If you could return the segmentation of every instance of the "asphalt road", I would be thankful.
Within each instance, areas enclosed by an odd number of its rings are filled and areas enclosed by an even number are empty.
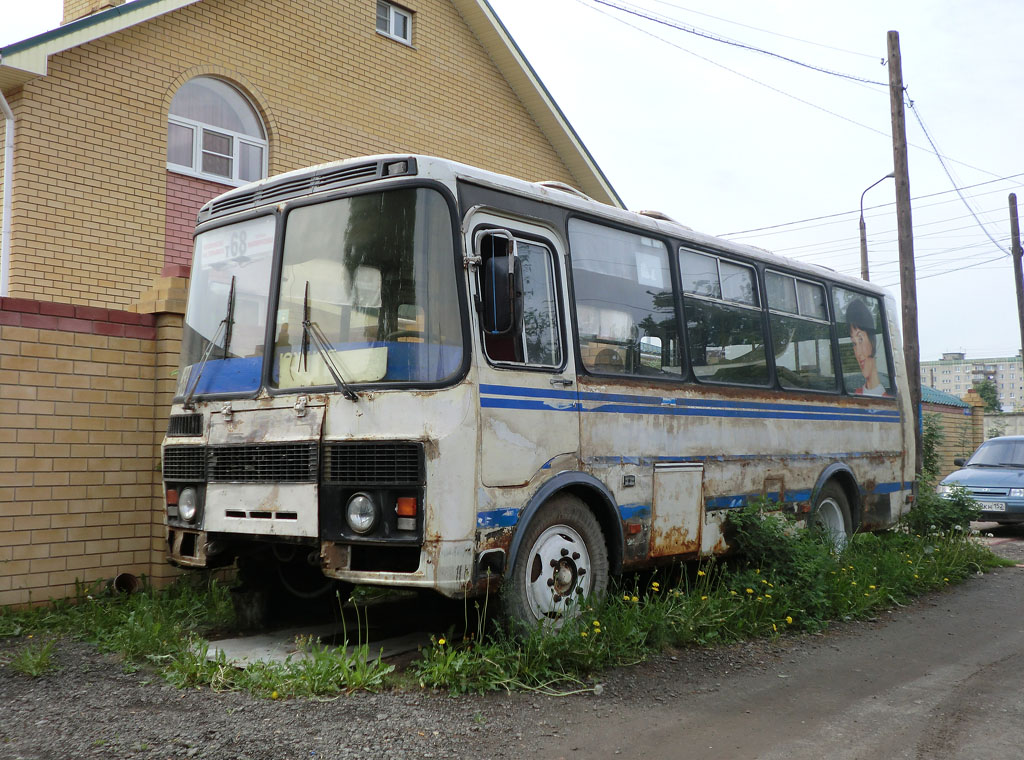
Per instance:
[[[882,616],[877,622],[853,625],[822,636],[807,636],[763,657],[757,666],[686,681],[679,689],[673,688],[671,674],[658,673],[643,697],[635,692],[600,706],[584,702],[563,705],[557,732],[539,743],[537,756],[555,758],[643,757],[658,758],[829,760],[893,760],[897,758],[956,760],[1013,760],[1024,757],[1024,567],[1001,569]],[[1024,564],[1024,529],[1002,529],[988,540],[997,552]]]

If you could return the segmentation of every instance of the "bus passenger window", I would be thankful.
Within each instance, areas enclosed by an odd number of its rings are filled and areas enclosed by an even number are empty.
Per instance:
[[[611,374],[680,377],[682,370],[667,247],[655,239],[574,219],[569,221],[569,229],[580,353],[585,367],[596,374]]]
[[[684,294],[683,302],[688,342],[694,374],[701,381],[754,385],[768,385],[769,376],[755,270],[751,267],[697,252],[680,249],[679,256]]]
[[[887,343],[879,298],[833,286],[833,299],[836,312],[836,322],[841,364],[846,392],[854,395],[871,396],[893,396],[892,371],[888,361]]]
[[[770,318],[770,326],[777,373],[780,385],[786,389],[803,389],[825,391],[836,391],[836,384],[831,332],[824,287],[786,274],[768,271],[765,280]]]

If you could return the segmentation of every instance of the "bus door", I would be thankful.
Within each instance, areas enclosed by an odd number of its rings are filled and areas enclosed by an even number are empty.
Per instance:
[[[467,249],[475,255],[472,280],[477,326],[480,408],[480,460],[482,485],[494,487],[525,486],[546,468],[576,468],[578,464],[579,431],[578,404],[573,353],[567,348],[565,322],[567,295],[563,247],[549,230],[478,211],[467,220]],[[564,457],[572,463],[557,462]]]

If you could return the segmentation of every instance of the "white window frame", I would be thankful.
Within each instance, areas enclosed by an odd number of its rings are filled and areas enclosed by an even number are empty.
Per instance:
[[[219,127],[170,114],[168,123],[191,129],[193,135],[192,154],[193,166],[174,163],[168,160],[167,170],[226,185],[242,186],[266,177],[268,173],[268,141]],[[205,131],[227,136],[232,139],[231,167],[232,165],[231,177],[202,171],[203,135]],[[239,177],[241,147],[243,143],[260,148],[262,152],[261,176],[255,180],[244,180]]]
[[[376,26],[376,30],[379,34],[412,47],[412,30],[413,16],[412,12],[384,0],[378,0],[377,6],[385,6],[388,10],[388,26],[387,30],[383,30]],[[400,36],[393,32],[396,26],[395,22],[397,17],[403,17],[406,22],[405,27],[408,33],[407,37]],[[376,25],[376,15],[375,17],[375,27]]]

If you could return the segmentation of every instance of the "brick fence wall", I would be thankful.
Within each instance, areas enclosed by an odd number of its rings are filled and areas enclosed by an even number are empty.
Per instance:
[[[983,441],[984,403],[976,394],[969,394],[964,399],[969,408],[930,403],[923,403],[922,408],[924,414],[938,414],[942,438],[938,447],[939,459],[939,478],[944,477],[959,468],[952,462],[956,457],[968,457]]]
[[[157,310],[181,308],[184,279],[165,278],[164,288],[151,291],[146,306],[157,313],[141,313],[0,297],[0,605],[33,603],[73,595],[76,582],[92,583],[124,572],[161,579],[173,574],[164,561],[162,514],[160,508],[159,446],[174,385],[172,373],[180,343],[181,315]]]

